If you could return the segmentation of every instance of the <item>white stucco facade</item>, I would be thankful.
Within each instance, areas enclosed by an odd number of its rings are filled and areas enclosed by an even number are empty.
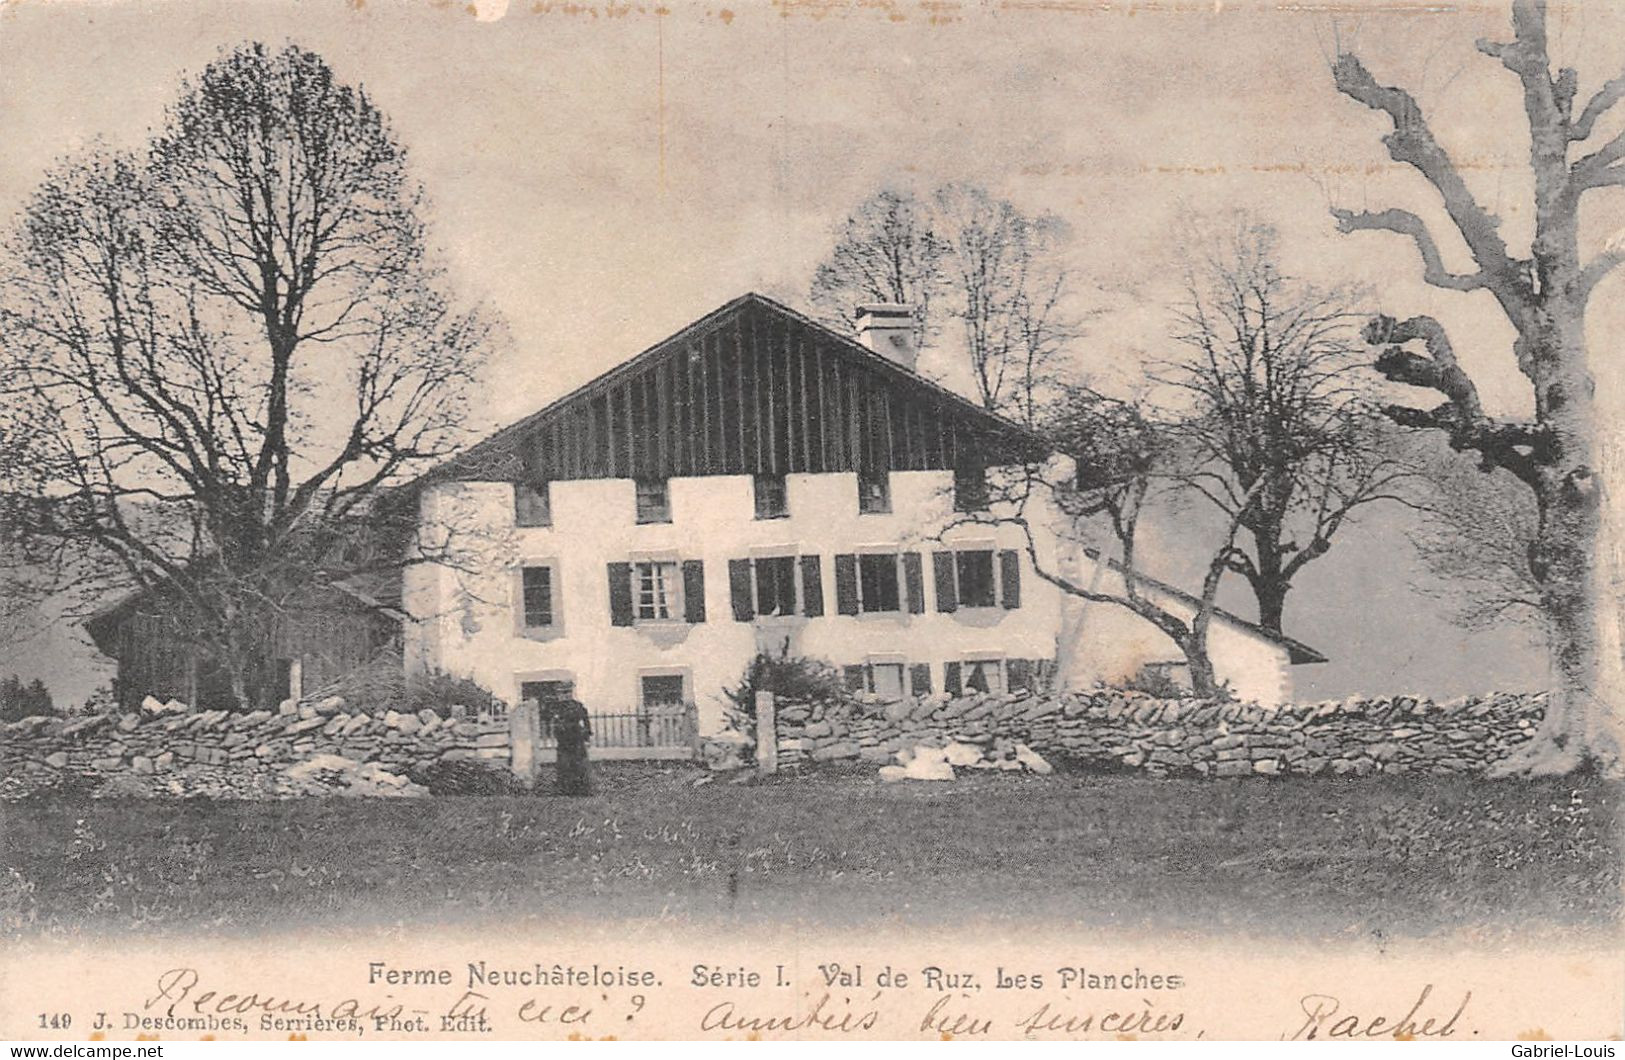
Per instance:
[[[407,666],[470,676],[512,703],[527,681],[567,680],[592,712],[631,712],[639,703],[645,676],[681,677],[685,697],[696,706],[702,734],[724,725],[724,687],[736,685],[746,664],[759,650],[817,657],[835,664],[901,664],[906,675],[928,666],[932,691],[943,690],[948,664],[1010,659],[1064,661],[1067,682],[1084,685],[1126,677],[1148,662],[1180,657],[1176,648],[1153,627],[1119,607],[1081,602],[1034,574],[1019,525],[963,525],[936,537],[951,513],[952,473],[937,471],[892,472],[890,513],[859,513],[857,476],[839,473],[788,475],[788,516],[758,520],[750,475],[674,478],[669,481],[670,522],[639,524],[635,517],[635,487],[630,479],[569,480],[551,483],[551,526],[516,527],[512,483],[451,481],[426,488],[420,501],[423,525],[474,525],[488,538],[464,571],[426,565],[408,568],[404,588]],[[819,555],[823,615],[737,620],[731,606],[729,560]],[[612,624],[609,564],[646,562],[680,564],[703,563],[705,620],[687,622],[681,605],[667,619]],[[837,613],[836,555],[921,552],[922,609],[852,615]],[[950,549],[1019,553],[1019,606],[1005,607],[1002,569],[995,604],[939,612],[932,552]],[[1291,694],[1284,646],[1218,619],[1211,640],[1217,672],[1241,697],[1278,704]],[[523,567],[546,567],[552,611],[547,626],[526,628],[520,572]],[[1049,539],[1039,546],[1044,562],[1086,580],[1093,577],[1093,562]]]

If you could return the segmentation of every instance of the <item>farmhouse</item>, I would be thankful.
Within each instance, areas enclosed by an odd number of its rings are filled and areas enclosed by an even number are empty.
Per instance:
[[[1005,690],[1052,678],[1070,683],[1117,679],[1179,656],[1159,633],[1113,605],[1083,605],[1034,573],[1021,527],[985,523],[942,529],[959,512],[987,506],[989,471],[1050,457],[1040,438],[917,374],[909,312],[902,306],[862,306],[854,341],[762,296],[747,293],[415,482],[422,532],[448,526],[477,529],[485,549],[476,563],[407,566],[402,585],[404,664],[471,676],[511,701],[573,693],[596,715],[594,745],[659,752],[724,726],[724,692],[758,651],[820,657],[841,667],[850,686],[886,698],[942,691]],[[1221,612],[1210,636],[1217,672],[1242,697],[1276,704],[1290,697],[1289,665],[1321,659],[1310,649]],[[1113,577],[1085,553],[1050,535],[1038,550],[1071,578]],[[1149,588],[1176,609],[1195,603],[1169,586]]]

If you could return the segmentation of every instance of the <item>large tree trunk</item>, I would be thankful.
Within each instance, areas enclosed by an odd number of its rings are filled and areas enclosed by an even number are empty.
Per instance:
[[[1602,482],[1594,463],[1596,420],[1594,384],[1586,365],[1582,311],[1554,297],[1547,308],[1552,326],[1521,352],[1533,369],[1538,407],[1552,433],[1552,454],[1536,490],[1541,519],[1529,563],[1541,586],[1542,604],[1547,623],[1553,683],[1545,716],[1532,738],[1493,770],[1498,775],[1555,775],[1569,772],[1589,762],[1611,773],[1619,768],[1619,750],[1613,729],[1615,706],[1604,698],[1601,677],[1596,555],[1599,543]]]
[[[1281,635],[1284,611],[1284,605],[1289,585],[1283,581],[1269,581],[1261,580],[1255,589],[1255,593],[1259,614],[1259,623],[1265,630]]]

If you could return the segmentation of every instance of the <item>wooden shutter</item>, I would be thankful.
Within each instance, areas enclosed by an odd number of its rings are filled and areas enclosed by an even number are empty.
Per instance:
[[[1002,550],[1000,554],[1002,592],[1002,604],[1005,609],[1018,609],[1021,605],[1020,554],[1017,550]]]
[[[842,615],[857,615],[859,611],[857,558],[855,554],[837,554],[835,558],[835,569],[837,604],[837,612]]]
[[[742,622],[752,622],[755,616],[752,587],[751,564],[750,559],[729,559],[729,579],[732,609],[734,620]]]
[[[1019,658],[1011,658],[1006,661],[1006,673],[1007,687],[1009,691],[1024,690],[1031,690],[1033,686],[1033,674],[1034,666],[1032,660]]]
[[[843,676],[847,690],[854,692],[864,692],[865,686],[866,668],[864,664],[851,664],[843,667]]]
[[[949,661],[945,665],[944,691],[955,698],[963,695],[961,672],[961,663],[957,661]]]
[[[909,613],[923,613],[925,607],[923,585],[922,559],[920,552],[907,552],[902,555],[905,589],[907,598],[906,608]]]
[[[910,694],[917,697],[931,694],[932,690],[930,665],[926,663],[915,663],[910,666]]]
[[[685,560],[682,565],[683,586],[685,609],[685,620],[689,623],[703,623],[706,619],[705,585],[703,560]]]
[[[938,551],[933,553],[934,578],[938,611],[946,613],[956,611],[957,605],[955,554],[950,551]]]
[[[631,565],[627,563],[609,563],[608,568],[608,579],[610,619],[613,626],[629,626],[633,624],[633,609],[631,579]]]
[[[800,556],[800,566],[802,582],[802,606],[803,614],[808,617],[821,617],[824,613],[824,594],[821,570],[821,557],[815,554]]]
[[[1034,688],[1039,689],[1049,689],[1053,683],[1055,671],[1055,661],[1051,659],[1042,659],[1035,662],[1034,671]]]

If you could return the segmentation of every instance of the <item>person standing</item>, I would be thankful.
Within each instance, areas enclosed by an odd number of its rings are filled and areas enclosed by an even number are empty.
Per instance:
[[[555,794],[567,796],[584,796],[592,794],[588,758],[588,745],[591,735],[591,727],[587,710],[579,700],[568,698],[555,703],[553,713],[553,725],[557,751],[555,774]]]

